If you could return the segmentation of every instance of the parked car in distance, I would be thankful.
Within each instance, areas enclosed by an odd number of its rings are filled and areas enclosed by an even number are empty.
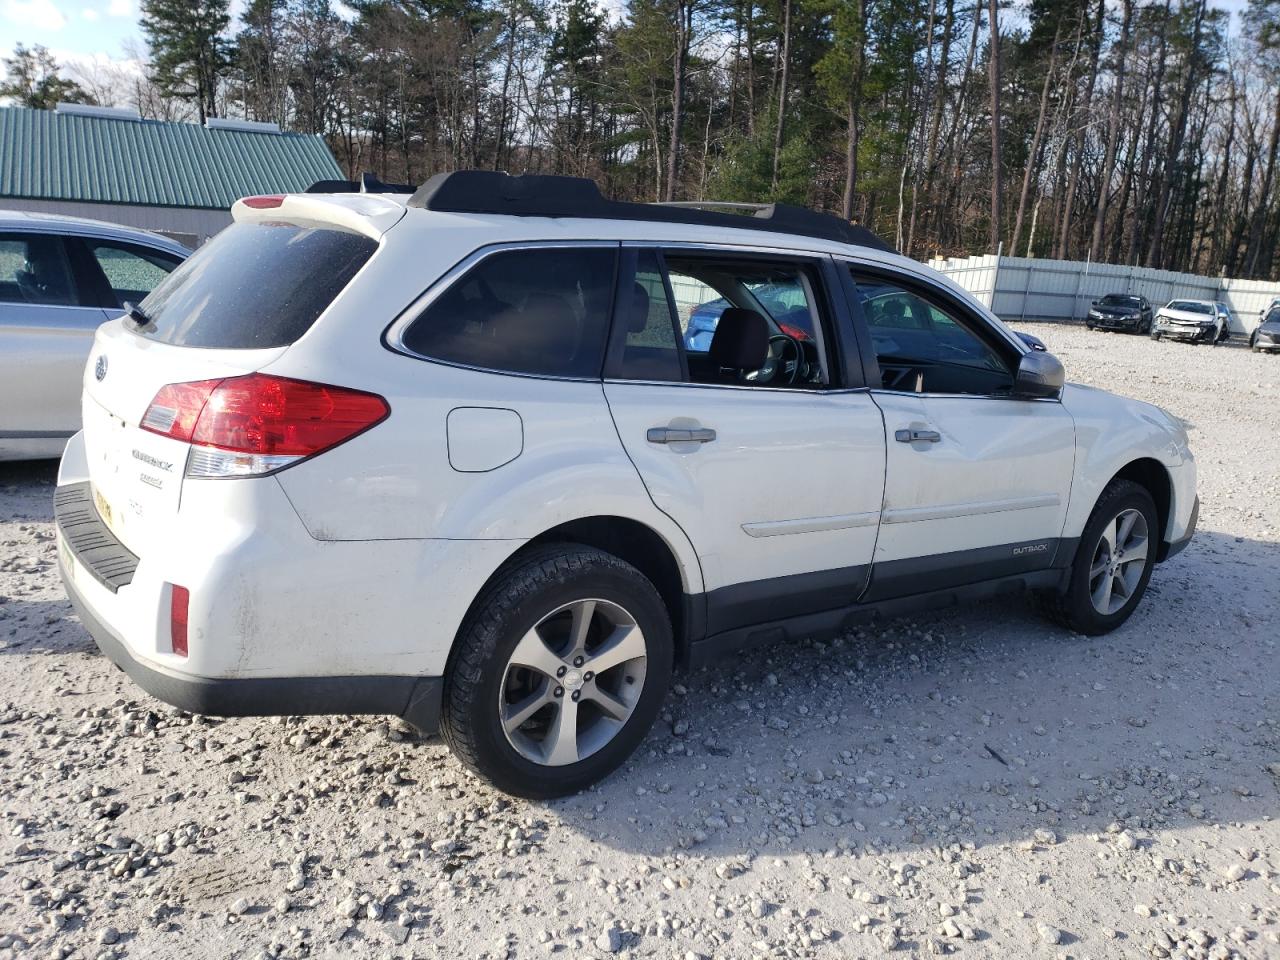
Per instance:
[[[1253,352],[1273,352],[1280,351],[1280,302],[1263,317],[1263,319],[1251,333],[1249,343]]]
[[[1225,304],[1219,301],[1175,299],[1157,311],[1150,336],[1157,341],[1165,337],[1188,342],[1216,345],[1229,337],[1230,310]]]
[[[69,437],[80,428],[81,379],[97,326],[122,314],[125,302],[138,302],[191,253],[184,246],[153,233],[86,219],[0,210],[0,460],[59,457]]]
[[[1126,294],[1107,294],[1101,298],[1093,301],[1086,318],[1086,325],[1088,329],[1116,330],[1134,333],[1149,333],[1153,320],[1152,305],[1145,297]]]
[[[1027,344],[960,287],[839,218],[779,205],[758,216],[605,200],[588,179],[468,172],[435,176],[411,196],[334,192],[252,198],[233,207],[234,222],[159,285],[133,314],[101,326],[84,377],[84,429],[66,446],[55,495],[59,564],[69,597],[102,651],[149,693],[189,711],[225,715],[389,712],[442,736],[464,765],[502,790],[532,798],[566,794],[598,781],[630,756],[661,709],[675,669],[796,638],[833,636],[868,618],[1031,589],[1069,629],[1094,636],[1116,629],[1137,609],[1156,564],[1183,549],[1197,524],[1196,466],[1183,425],[1156,406],[1065,383],[1061,363]],[[802,291],[808,340],[785,333],[752,292],[768,284]],[[706,350],[689,349],[679,321],[712,290],[727,302]]]
[[[804,292],[798,285],[769,281],[755,283],[748,291],[749,296],[757,305],[757,309],[770,317],[782,332],[800,341],[811,339],[811,333],[805,326],[809,321],[809,315],[803,305]],[[721,314],[734,305],[722,296],[693,307],[683,334],[687,350],[707,352]]]

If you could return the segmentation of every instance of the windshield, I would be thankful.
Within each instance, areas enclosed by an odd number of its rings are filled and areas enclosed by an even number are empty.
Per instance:
[[[1141,304],[1138,297],[1119,295],[1106,295],[1101,300],[1099,305],[1112,306],[1137,307]]]
[[[1168,304],[1168,309],[1195,313],[1212,315],[1214,311],[1213,307],[1209,304],[1196,301],[1173,301]]]

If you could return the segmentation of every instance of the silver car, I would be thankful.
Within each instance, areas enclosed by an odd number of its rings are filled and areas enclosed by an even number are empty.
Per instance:
[[[92,220],[0,210],[0,460],[31,459],[60,456],[68,438],[80,428],[81,379],[97,326],[121,314],[124,302],[137,302],[191,253],[186,247],[153,233]]]

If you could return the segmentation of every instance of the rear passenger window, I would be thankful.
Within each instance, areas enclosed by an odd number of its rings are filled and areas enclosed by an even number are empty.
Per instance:
[[[484,258],[434,300],[402,336],[403,347],[424,357],[488,369],[536,375],[593,378],[600,376],[612,305],[616,247],[515,249],[502,251]]]
[[[79,301],[62,238],[56,236],[36,234],[20,235],[0,235],[0,302],[33,305],[59,306],[78,305]]]

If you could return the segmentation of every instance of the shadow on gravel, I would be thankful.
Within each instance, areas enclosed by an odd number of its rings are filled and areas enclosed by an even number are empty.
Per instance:
[[[0,520],[12,519],[53,520],[53,499],[59,461],[53,460],[37,461],[0,461],[0,494],[12,501],[16,501],[17,510],[0,511]]]
[[[868,846],[885,854],[959,842],[1051,844],[1068,834],[1125,828],[1145,847],[1147,832],[1229,821],[1257,821],[1280,813],[1280,779],[1267,770],[1280,756],[1280,671],[1276,670],[1277,585],[1272,583],[1280,546],[1202,530],[1185,553],[1158,567],[1143,605],[1125,626],[1109,637],[1082,638],[1044,620],[1026,598],[1016,598],[879,623],[830,643],[801,642],[751,653],[735,663],[676,678],[682,686],[632,764],[593,791],[552,805],[563,823],[613,847],[652,855],[675,849],[715,856]]]
[[[721,858],[854,848],[888,854],[964,844],[1047,846],[1068,835],[1125,828],[1138,846],[1150,846],[1155,831],[1280,815],[1280,790],[1266,765],[1280,761],[1280,679],[1275,632],[1280,545],[1201,531],[1186,552],[1158,568],[1146,599],[1126,626],[1110,637],[1084,638],[1046,622],[1024,597],[872,624],[828,643],[804,641],[755,651],[704,671],[681,675],[653,731],[625,769],[582,795],[527,809],[544,812],[557,830],[571,830],[611,850],[662,856],[676,850]],[[0,655],[58,656],[95,650],[64,600],[11,600],[0,606]],[[395,766],[406,745],[375,734],[377,721],[351,729],[346,720],[315,719],[307,725],[350,738],[340,754],[379,769]],[[431,740],[411,747],[410,779],[468,791],[481,805],[494,799]],[[429,790],[401,792],[380,816],[390,832],[412,831],[437,801]],[[315,765],[320,757],[278,753],[267,751],[268,778]],[[17,482],[53,482],[53,467],[7,467],[0,474],[0,487]],[[228,735],[256,737],[265,727],[229,720]],[[81,668],[115,677],[115,668],[102,659]],[[148,707],[155,702],[126,682],[127,696]]]
[[[0,604],[0,656],[25,655],[55,655],[97,652],[97,646],[80,624],[68,600],[20,600],[9,598]]]

